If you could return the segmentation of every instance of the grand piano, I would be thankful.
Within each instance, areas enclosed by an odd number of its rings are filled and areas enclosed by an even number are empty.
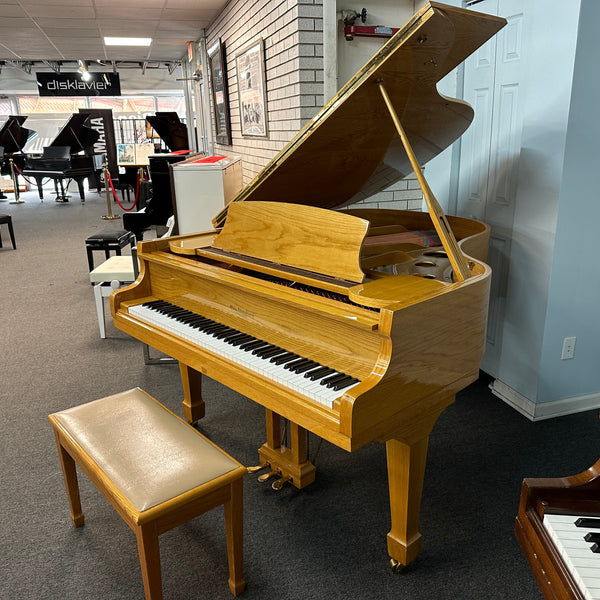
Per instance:
[[[27,155],[22,152],[27,142],[38,135],[35,131],[23,127],[23,123],[27,120],[27,116],[9,116],[0,129],[0,145],[3,149],[3,157],[0,155],[0,175],[12,175],[11,166],[11,158],[15,167],[15,176],[18,185],[18,173],[24,168]],[[4,197],[0,190],[0,198]]]
[[[179,360],[184,392],[183,413],[191,423],[205,415],[200,383],[204,374],[266,407],[266,442],[259,450],[259,467],[270,469],[260,479],[272,479],[275,490],[288,482],[301,489],[315,480],[315,468],[307,454],[307,430],[352,453],[373,440],[386,443],[391,519],[386,548],[397,571],[417,558],[421,543],[418,525],[429,435],[440,413],[453,402],[457,392],[476,380],[483,352],[491,269],[484,263],[490,228],[473,220],[444,216],[419,167],[459,137],[473,119],[473,110],[463,102],[439,96],[435,84],[504,26],[503,19],[430,1],[390,40],[218,216],[213,231],[139,243],[140,275],[134,284],[111,295],[111,308],[116,327]],[[418,175],[429,211],[341,209],[365,190],[413,171]]]
[[[39,157],[29,157],[22,175],[35,178],[40,199],[43,199],[43,180],[48,178],[54,181],[57,202],[64,202],[68,200],[64,185],[64,180],[75,180],[77,184],[80,198],[84,203],[84,179],[92,179],[92,187],[99,188],[99,174],[102,169],[103,155],[94,155],[86,156],[79,154],[91,148],[100,136],[99,132],[86,125],[90,115],[75,112],[63,126],[55,138],[48,146],[43,148],[43,155]]]

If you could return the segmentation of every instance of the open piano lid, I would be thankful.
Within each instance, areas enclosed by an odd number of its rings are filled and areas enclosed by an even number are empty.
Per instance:
[[[176,112],[156,112],[156,114],[147,116],[146,120],[160,137],[171,152],[176,152],[185,150],[189,150],[189,144],[186,124],[181,122]]]
[[[4,147],[5,154],[12,154],[22,151],[29,140],[37,136],[36,132],[22,126],[28,116],[18,116],[10,115],[0,128],[0,146]]]
[[[89,115],[84,113],[73,113],[62,127],[54,139],[49,145],[49,147],[70,147],[70,154],[76,154],[89,148],[99,139],[100,133],[87,125],[89,119]]]
[[[377,84],[382,79],[420,165],[436,156],[459,137],[473,120],[473,110],[465,102],[445,97],[437,93],[436,84],[506,24],[505,19],[430,1],[374,55],[234,200],[277,201],[331,208],[368,196],[402,178],[413,170]],[[216,226],[222,225],[227,212],[227,207],[213,220]]]

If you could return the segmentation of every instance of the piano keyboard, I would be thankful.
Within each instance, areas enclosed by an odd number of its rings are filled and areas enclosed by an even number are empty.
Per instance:
[[[128,308],[130,314],[145,322],[156,326],[255,372],[260,375],[331,408],[335,399],[359,383],[359,380],[296,354],[178,306],[162,300],[155,300]]]
[[[584,597],[589,600],[600,600],[600,538],[600,518],[579,517],[571,515],[545,514],[543,520],[544,527],[549,534],[555,546],[572,575]]]

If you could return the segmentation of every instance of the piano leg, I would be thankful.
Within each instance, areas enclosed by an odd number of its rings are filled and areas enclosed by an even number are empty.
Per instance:
[[[179,364],[184,395],[183,406],[183,413],[188,422],[192,424],[205,416],[205,403],[201,396],[201,373],[180,362]]]
[[[42,187],[43,181],[43,177],[34,176],[38,190],[38,194],[41,201],[43,201],[43,185]]]
[[[85,203],[84,186],[84,180],[85,178],[76,177],[75,180],[78,187],[79,196],[82,203],[83,204]]]
[[[429,435],[411,444],[399,439],[390,439],[386,443],[391,519],[391,529],[387,537],[389,554],[392,559],[401,565],[405,566],[412,562],[418,555],[421,543],[421,535],[418,530],[420,507],[425,471]]]
[[[307,430],[292,422],[289,423],[290,433],[289,447],[282,446],[281,433],[281,416],[267,408],[266,413],[266,421],[267,441],[259,450],[259,459],[262,465],[268,463],[272,470],[279,470],[282,478],[289,478],[294,486],[300,489],[307,486],[315,480],[316,467],[307,460]]]

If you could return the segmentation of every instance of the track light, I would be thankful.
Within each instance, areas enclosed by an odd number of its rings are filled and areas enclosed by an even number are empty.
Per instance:
[[[88,70],[87,63],[83,60],[79,59],[78,62],[79,65],[78,72],[81,73],[81,77],[83,81],[88,81],[91,79],[91,75]]]

